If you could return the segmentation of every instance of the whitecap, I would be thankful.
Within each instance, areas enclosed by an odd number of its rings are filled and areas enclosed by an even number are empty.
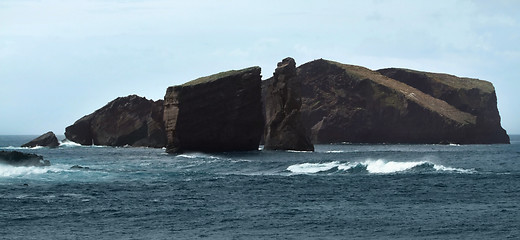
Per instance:
[[[286,150],[286,152],[295,153],[308,153],[313,151],[307,151],[293,150]]]
[[[287,170],[293,173],[300,174],[311,174],[330,171],[336,168],[337,170],[352,173],[386,174],[412,172],[420,172],[425,171],[430,172],[444,172],[467,173],[475,173],[476,171],[472,169],[465,169],[449,167],[432,163],[428,161],[412,161],[408,162],[388,161],[381,159],[377,160],[368,160],[361,162],[353,162],[341,163],[337,161],[321,163],[307,163],[295,164],[287,167]]]
[[[0,177],[10,178],[11,177],[22,177],[30,175],[35,175],[44,174],[50,172],[59,172],[64,170],[52,166],[42,167],[32,167],[16,166],[12,166],[1,164],[0,165]]]
[[[219,157],[206,154],[202,153],[191,153],[187,154],[181,154],[176,156],[176,157],[192,159],[198,159],[196,158],[203,159],[220,159]]]
[[[390,161],[378,160],[374,161],[370,160],[368,160],[361,164],[366,165],[368,173],[382,173],[384,174],[400,172],[412,169],[413,168],[427,163],[426,161],[408,162],[400,162]]]
[[[183,154],[179,154],[181,155],[177,155],[177,157],[185,158],[194,159],[198,157],[194,155]]]
[[[66,139],[62,141],[61,141],[59,146],[62,147],[81,147],[82,145],[78,143],[71,141],[67,139]]]
[[[328,171],[339,166],[340,164],[339,162],[335,161],[334,162],[322,163],[305,163],[292,165],[288,167],[287,166],[287,170],[293,173],[304,174],[316,173],[326,171]]]
[[[7,147],[1,147],[1,149],[8,150],[19,150],[34,149],[32,150],[36,149],[40,149],[45,148],[41,146],[29,147],[19,147],[9,146]]]
[[[466,169],[458,168],[448,167],[441,165],[434,165],[434,169],[438,171],[452,172],[463,173],[471,174],[472,173],[476,173],[476,170],[474,169]]]

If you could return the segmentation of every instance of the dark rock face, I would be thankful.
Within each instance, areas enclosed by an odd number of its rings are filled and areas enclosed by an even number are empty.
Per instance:
[[[294,59],[290,58],[286,58],[282,62],[278,63],[273,79],[268,84],[265,95],[265,112],[266,116],[265,137],[265,144],[264,149],[269,150],[286,150],[309,151],[314,151],[314,147],[312,144],[302,121],[300,112],[301,104],[300,83],[296,77],[296,65]]]
[[[167,152],[172,153],[186,151],[221,152],[226,151],[242,151],[257,150],[263,130],[263,123],[261,96],[261,75],[259,66],[241,70],[225,72],[194,80],[185,84],[168,88],[164,100],[164,119],[168,141]]]
[[[57,138],[55,134],[51,131],[50,131],[34,139],[29,142],[22,145],[21,147],[34,147],[38,146],[49,147],[58,147],[59,145],[58,139]]]
[[[384,76],[378,72],[357,66],[347,65],[320,59],[298,67],[296,77],[302,85],[302,103],[301,112],[304,126],[311,129],[311,140],[315,143],[333,143],[342,142],[365,143],[459,143],[463,144],[482,143],[505,143],[510,141],[504,136],[505,132],[500,126],[494,91],[485,91],[473,85],[476,83],[468,82],[467,88],[453,87],[451,92],[442,90],[433,84],[422,82],[416,85]],[[487,93],[482,101],[483,92]],[[440,92],[443,98],[434,92]]]
[[[117,98],[95,112],[80,119],[66,129],[65,135],[68,140],[84,145],[90,145],[123,146],[127,145],[139,147],[154,147],[158,148],[166,146],[166,139],[163,118],[163,100],[154,101],[134,95]]]
[[[27,153],[23,153],[18,151],[0,151],[0,163],[15,166],[35,166],[39,167],[44,166],[50,166],[50,162],[48,160],[44,160],[42,156],[34,154]]]
[[[458,109],[476,116],[477,122],[472,136],[475,143],[510,143],[509,137],[506,132],[501,126],[500,121],[500,116],[497,107],[497,100],[495,90],[492,84],[486,81],[468,78],[460,78],[452,75],[444,74],[423,72],[406,69],[389,68],[378,70],[378,72],[386,76],[404,83],[413,87],[427,94],[444,101]]]

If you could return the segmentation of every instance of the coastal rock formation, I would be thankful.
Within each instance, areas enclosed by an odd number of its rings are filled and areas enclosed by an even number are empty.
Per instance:
[[[378,72],[386,76],[404,83],[434,97],[442,100],[462,111],[470,113],[476,117],[476,125],[472,136],[474,143],[509,143],[509,137],[506,132],[501,126],[501,121],[497,106],[497,97],[492,83],[478,79],[466,78],[460,78],[452,75],[436,73],[423,72],[406,69],[389,68],[378,70]]]
[[[496,108],[496,98],[491,83],[480,81],[476,82],[468,81],[465,89],[453,84],[453,91],[445,91],[433,86],[430,92],[419,85],[393,79],[366,68],[319,59],[305,64],[297,68],[297,79],[302,85],[302,103],[301,112],[304,126],[311,129],[311,140],[315,143],[333,143],[342,142],[365,143],[458,143],[462,144],[483,143],[506,143],[505,131],[499,126],[499,117]],[[435,93],[436,91],[445,92],[443,97]],[[485,85],[484,89],[476,86],[480,84]],[[425,87],[432,84],[421,82]],[[483,96],[488,100],[479,100]]]
[[[265,111],[266,115],[265,136],[265,144],[264,149],[269,150],[286,150],[309,151],[314,151],[314,147],[310,140],[302,121],[300,112],[301,104],[300,83],[296,77],[296,65],[294,59],[290,58],[286,58],[282,62],[278,63],[273,79],[268,84],[265,95]]]
[[[48,132],[34,139],[29,142],[22,145],[21,147],[37,147],[35,146],[49,147],[54,148],[52,147],[57,147],[59,146],[59,142],[55,134],[51,131]]]
[[[195,151],[212,152],[257,150],[263,130],[263,123],[261,96],[261,75],[259,66],[245,69],[225,72],[197,79],[179,86],[169,87],[166,92],[164,106],[164,119],[168,141],[167,152],[172,153],[184,151]]]
[[[4,150],[0,151],[0,162],[1,164],[5,164],[13,166],[22,166],[26,167],[31,166],[35,166],[39,167],[44,166],[50,166],[50,162],[48,160],[44,160],[42,156],[34,154],[29,153],[25,153],[17,151],[2,151]]]
[[[117,98],[98,110],[78,120],[72,125],[66,128],[65,135],[67,139],[80,144],[85,145],[125,146],[126,145],[140,147],[154,147],[158,148],[166,146],[166,138],[163,120],[163,100],[155,101],[134,95]]]

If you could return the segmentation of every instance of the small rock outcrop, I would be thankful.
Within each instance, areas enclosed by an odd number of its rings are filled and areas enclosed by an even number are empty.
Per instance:
[[[46,147],[50,147],[52,148],[57,147],[60,145],[58,140],[55,134],[51,131],[48,132],[34,139],[29,142],[22,145],[21,147],[34,147],[39,146]]]
[[[166,138],[163,120],[163,100],[155,101],[134,95],[117,98],[98,110],[78,120],[72,125],[66,128],[65,135],[68,140],[84,145],[126,146],[126,145],[138,147],[153,147],[158,148],[166,146]]]
[[[264,123],[262,114],[261,91],[261,70],[258,66],[246,69],[229,71],[197,79],[181,85],[168,88],[164,99],[164,120],[168,142],[167,147],[167,153],[173,153],[187,151],[218,152],[231,151],[246,151],[258,149]]]
[[[301,90],[300,83],[296,77],[296,64],[293,58],[285,58],[282,62],[278,63],[273,79],[269,81],[265,95],[265,112],[266,116],[265,137],[264,149],[269,150],[285,150],[308,151],[314,151],[314,147],[309,138],[302,121],[300,112],[301,104]]]
[[[29,153],[25,153],[17,151],[2,151],[4,150],[0,151],[0,162],[1,164],[5,164],[13,166],[25,166],[23,167],[34,166],[39,167],[46,166],[50,166],[50,162],[48,160],[44,160],[42,156],[34,154]]]

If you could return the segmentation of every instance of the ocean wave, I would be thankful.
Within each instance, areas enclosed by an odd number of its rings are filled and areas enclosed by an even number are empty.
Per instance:
[[[58,146],[63,147],[81,147],[82,145],[78,143],[71,141],[67,139],[66,139],[62,141],[60,141],[60,145]]]
[[[417,161],[405,162],[387,161],[379,159],[381,160],[367,160],[362,162],[342,163],[337,161],[321,163],[306,163],[291,165],[286,170],[296,174],[305,174],[324,173],[334,171],[353,173],[384,174],[402,173],[407,172],[419,173],[422,172],[444,172],[467,173],[473,173],[476,171],[472,169],[465,169],[449,167],[432,163],[428,161]]]
[[[181,158],[194,159],[211,159],[215,160],[216,159],[220,159],[219,157],[210,155],[209,154],[199,153],[189,153],[185,154],[180,154],[175,157]]]
[[[12,166],[0,164],[0,178],[22,177],[26,176],[43,174],[51,172],[60,172],[65,170],[54,166],[42,167],[32,167]]]
[[[341,165],[341,163],[334,161],[335,162],[321,163],[305,163],[292,165],[287,168],[287,170],[293,173],[306,174],[322,172],[332,170],[330,169],[336,168]]]

